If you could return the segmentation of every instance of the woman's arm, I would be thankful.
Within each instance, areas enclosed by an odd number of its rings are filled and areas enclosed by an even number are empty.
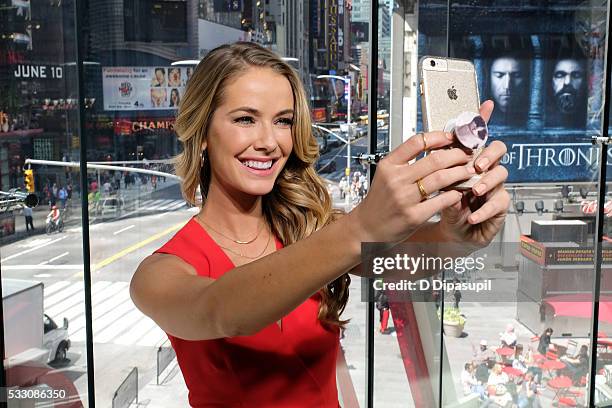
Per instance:
[[[350,214],[303,239],[269,255],[231,270],[214,280],[196,276],[192,267],[172,256],[153,255],[143,262],[133,276],[130,291],[134,304],[169,334],[189,340],[200,340],[253,334],[286,315],[318,290],[360,263],[361,242],[383,241],[398,242],[410,235],[435,214],[459,202],[462,195],[451,190],[423,202],[415,182],[419,178],[433,192],[471,176],[465,165],[470,158],[457,148],[427,156],[411,165],[409,162],[423,152],[423,138],[411,138],[379,162],[369,195]],[[441,147],[450,144],[452,137],[444,132],[431,132],[427,135],[428,147]],[[395,221],[390,224],[383,222],[390,219]]]
[[[229,271],[216,280],[195,275],[192,267],[171,255],[152,255],[141,264],[133,276],[130,287],[130,294],[137,307],[150,317],[165,331],[177,337],[189,340],[200,340],[253,334],[281,318],[345,271],[359,263],[361,239],[348,216],[314,233],[308,237],[269,255]]]

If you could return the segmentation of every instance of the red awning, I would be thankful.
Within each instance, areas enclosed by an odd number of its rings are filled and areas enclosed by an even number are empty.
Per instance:
[[[585,294],[572,294],[553,296],[545,299],[545,303],[551,306],[554,312],[555,316],[561,316],[587,318],[591,318],[592,312],[593,295],[589,293]],[[612,297],[608,295],[604,296],[600,296],[599,307],[599,320],[612,323]]]

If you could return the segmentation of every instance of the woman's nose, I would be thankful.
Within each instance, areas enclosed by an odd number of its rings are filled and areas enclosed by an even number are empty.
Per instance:
[[[257,138],[255,144],[255,149],[263,149],[267,151],[272,151],[276,148],[278,144],[276,138],[274,134],[273,127],[270,125],[264,125],[259,128]]]

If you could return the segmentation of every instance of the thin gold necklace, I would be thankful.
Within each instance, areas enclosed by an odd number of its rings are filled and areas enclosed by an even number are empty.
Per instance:
[[[257,255],[253,257],[245,255],[241,253],[236,252],[230,248],[221,245],[217,243],[218,246],[222,248],[227,250],[234,254],[244,258],[251,259],[256,259],[260,257],[265,252],[268,247],[271,240],[272,234],[270,231],[266,245],[261,252]]]
[[[202,217],[198,213],[198,218],[209,228],[216,233],[238,244],[249,244],[253,242],[257,239],[263,228],[264,223],[262,222],[259,228],[258,229],[256,236],[252,239],[247,241],[242,241],[231,238],[216,230],[214,228],[204,221]]]
[[[247,256],[241,253],[236,252],[230,248],[221,245],[217,243],[217,245],[223,249],[227,250],[236,255],[244,258],[251,259],[256,259],[260,257],[266,250],[271,240],[272,234],[270,230],[266,245],[260,253],[256,256],[255,257]],[[278,323],[274,323],[278,325],[280,332],[283,332],[283,319],[281,318]]]

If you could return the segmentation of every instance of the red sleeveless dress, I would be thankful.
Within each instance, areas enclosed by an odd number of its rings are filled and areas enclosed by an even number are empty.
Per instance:
[[[286,407],[339,407],[336,380],[336,360],[339,347],[339,329],[326,330],[317,319],[320,295],[315,294],[282,319],[282,331],[276,321],[254,335],[198,341],[186,340],[167,334],[177,356],[177,361],[189,391],[189,402],[192,407]],[[236,266],[196,220],[193,218],[163,246],[155,252],[175,255],[194,267],[198,275],[213,278],[217,278]],[[283,248],[282,243],[275,237],[277,249]]]

